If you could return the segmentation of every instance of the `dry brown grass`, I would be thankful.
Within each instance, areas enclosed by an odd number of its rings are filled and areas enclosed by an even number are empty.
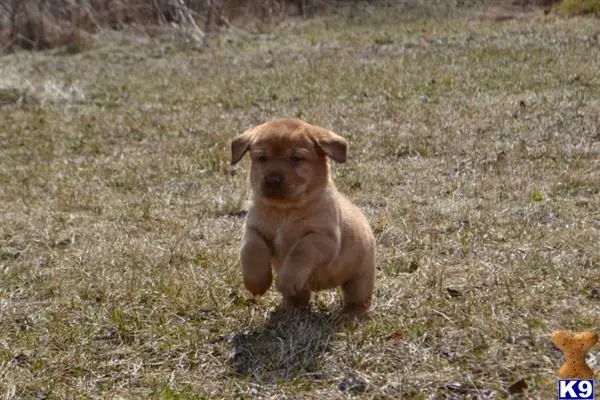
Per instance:
[[[39,50],[75,44],[87,37],[86,33],[94,33],[104,29],[121,30],[131,25],[147,27],[158,25],[173,24],[178,26],[197,30],[203,33],[198,26],[203,21],[210,24],[212,5],[217,3],[194,0],[113,0],[109,1],[99,0],[92,0],[84,2],[75,2],[67,0],[1,0],[0,5],[7,16],[2,22],[4,34],[0,38],[7,48],[19,48]],[[211,27],[207,24],[204,28]]]
[[[522,379],[527,385],[523,398],[555,398],[556,372],[563,360],[548,338],[553,329],[598,329],[600,273],[600,58],[597,22],[585,18],[497,22],[422,14],[423,7],[354,10],[275,28],[266,35],[222,35],[207,53],[157,40],[112,42],[70,56],[60,52],[14,53],[0,58],[0,397],[7,399],[50,398],[309,398],[470,399],[507,398]],[[309,314],[271,315],[279,296],[273,291],[254,302],[243,293],[238,254],[245,205],[247,161],[239,168],[229,167],[228,140],[248,127],[277,116],[298,116],[341,133],[351,142],[350,161],[332,172],[339,188],[364,209],[377,235],[379,258],[373,319],[363,325],[339,324],[330,316],[339,304],[338,292],[321,292]],[[594,347],[590,364],[598,370],[598,346]]]
[[[167,26],[193,30],[197,34],[204,36],[225,27],[229,28],[232,23],[251,29],[268,26],[288,15],[312,15],[322,2],[315,0],[116,0],[93,0],[78,2],[67,0],[0,0],[0,44],[9,49],[14,47],[39,50],[75,44],[89,33],[94,33],[104,29],[121,30],[131,26],[143,27],[147,29],[157,26]]]
[[[70,0],[0,0],[0,44],[5,51],[16,48],[39,50],[67,46],[69,52],[79,52],[89,47],[92,37],[88,34],[106,30],[136,30],[151,34],[175,29],[187,31],[188,36],[207,45],[209,36],[235,27],[255,32],[268,30],[291,16],[309,17],[324,11],[330,13],[342,9],[350,9],[350,15],[361,15],[366,7],[401,7],[412,14],[419,13],[431,14],[434,9],[438,15],[452,13],[469,14],[474,6],[485,9],[484,17],[499,20],[528,16],[528,12],[542,8],[547,10],[557,0],[465,0],[426,2],[410,0],[395,1],[389,0],[227,0],[89,0],[77,2]],[[569,3],[576,4],[581,0],[574,0]]]

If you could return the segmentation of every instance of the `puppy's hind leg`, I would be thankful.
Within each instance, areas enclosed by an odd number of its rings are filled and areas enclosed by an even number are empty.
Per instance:
[[[240,256],[242,266],[243,278],[245,287],[254,295],[262,295],[268,290],[272,283],[273,279],[271,267],[271,251],[263,236],[253,229],[247,229],[245,233]]]
[[[361,269],[362,273],[353,278],[342,285],[342,289],[344,306],[341,314],[360,316],[364,315],[368,310],[370,308],[374,286],[375,276],[375,269],[372,262],[369,260],[365,260],[362,262],[366,264]]]

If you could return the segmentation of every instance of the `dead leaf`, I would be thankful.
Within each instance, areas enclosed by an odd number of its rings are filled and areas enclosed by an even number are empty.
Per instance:
[[[393,342],[399,343],[403,341],[404,340],[404,336],[402,332],[400,331],[396,331],[389,336],[389,339],[395,341]]]
[[[525,380],[524,379],[520,379],[509,386],[508,391],[510,394],[514,394],[523,393],[527,390],[528,386]]]
[[[357,181],[356,181],[354,182],[350,185],[351,190],[352,189],[361,189],[362,187],[362,186],[361,182]]]
[[[446,289],[448,293],[451,297],[456,297],[454,298],[462,297],[463,293],[462,292],[459,288],[451,287],[447,287]]]
[[[378,219],[376,226],[373,229],[374,234],[377,235],[383,232],[384,230],[387,226],[388,220],[387,222],[387,217],[388,216],[384,215]]]
[[[504,151],[500,151],[497,155],[496,160],[498,167],[503,167],[507,165],[508,163],[507,156],[505,152]]]

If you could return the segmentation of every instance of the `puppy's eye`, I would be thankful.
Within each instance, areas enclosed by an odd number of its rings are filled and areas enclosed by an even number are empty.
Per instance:
[[[303,160],[303,158],[300,154],[294,153],[290,156],[290,161],[295,164]]]
[[[264,154],[260,154],[259,156],[258,154],[257,160],[260,162],[265,162],[267,160],[267,156]]]

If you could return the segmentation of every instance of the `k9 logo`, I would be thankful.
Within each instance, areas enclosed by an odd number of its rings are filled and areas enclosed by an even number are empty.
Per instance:
[[[594,384],[593,380],[558,380],[558,400],[594,400]]]

